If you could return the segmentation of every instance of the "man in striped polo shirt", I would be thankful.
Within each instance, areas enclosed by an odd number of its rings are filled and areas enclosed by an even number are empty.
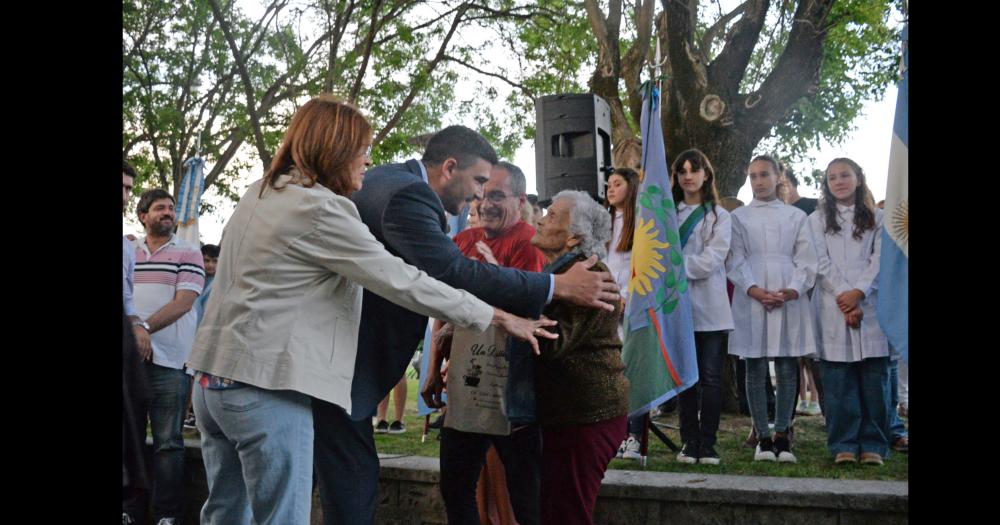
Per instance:
[[[176,219],[173,196],[160,188],[143,193],[137,207],[138,218],[145,228],[146,237],[137,241],[133,299],[137,314],[151,336],[152,358],[146,362],[146,370],[152,396],[149,411],[149,417],[153,436],[154,464],[153,512],[157,525],[179,524],[182,511],[184,450],[182,423],[191,387],[191,377],[185,373],[184,366],[192,348],[197,326],[197,315],[192,306],[205,285],[203,258],[198,248],[187,244],[173,234]]]

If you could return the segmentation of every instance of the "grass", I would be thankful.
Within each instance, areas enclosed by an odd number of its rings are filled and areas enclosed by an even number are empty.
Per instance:
[[[716,448],[722,459],[720,466],[678,464],[672,452],[651,433],[646,470],[654,471],[766,476],[901,481],[908,480],[908,454],[893,452],[881,468],[857,464],[842,466],[835,465],[831,456],[827,451],[823,416],[797,416],[795,426],[796,433],[793,451],[799,460],[795,465],[752,461],[753,450],[742,446],[751,426],[749,417],[723,415]],[[401,435],[375,434],[378,453],[438,457],[439,445],[437,431],[431,430],[426,443],[420,443],[425,418],[416,415],[417,380],[411,378],[408,382],[407,408],[404,415],[407,432]],[[642,470],[638,461],[615,459],[608,468],[626,470]],[[674,413],[654,421],[678,427],[678,416]],[[679,446],[680,442],[679,432],[674,429],[664,429],[667,435]],[[392,406],[390,402],[389,419],[393,416]]]

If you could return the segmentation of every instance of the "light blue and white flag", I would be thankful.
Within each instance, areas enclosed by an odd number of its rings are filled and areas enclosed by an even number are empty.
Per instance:
[[[198,222],[200,211],[200,200],[204,190],[204,159],[196,156],[184,162],[185,175],[182,181],[178,199],[176,214],[178,227],[177,236],[182,240],[197,248],[201,247]]]
[[[886,190],[884,230],[882,239],[877,314],[880,325],[894,349],[899,352],[903,360],[908,363],[908,70],[908,23],[902,31],[902,45],[901,78],[899,83],[889,162],[889,171]]]

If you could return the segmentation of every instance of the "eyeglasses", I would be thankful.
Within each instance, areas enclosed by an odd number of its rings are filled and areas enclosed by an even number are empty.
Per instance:
[[[486,194],[485,195],[485,199],[495,204],[499,204],[509,197],[515,197],[515,195],[507,195],[501,191],[497,190],[498,191],[492,191]]]

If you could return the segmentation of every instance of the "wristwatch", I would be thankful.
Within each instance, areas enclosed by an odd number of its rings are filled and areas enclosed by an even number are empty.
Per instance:
[[[151,329],[149,325],[146,321],[141,320],[139,321],[134,321],[132,324],[133,328],[135,326],[140,326],[144,328],[148,333],[151,333]]]

